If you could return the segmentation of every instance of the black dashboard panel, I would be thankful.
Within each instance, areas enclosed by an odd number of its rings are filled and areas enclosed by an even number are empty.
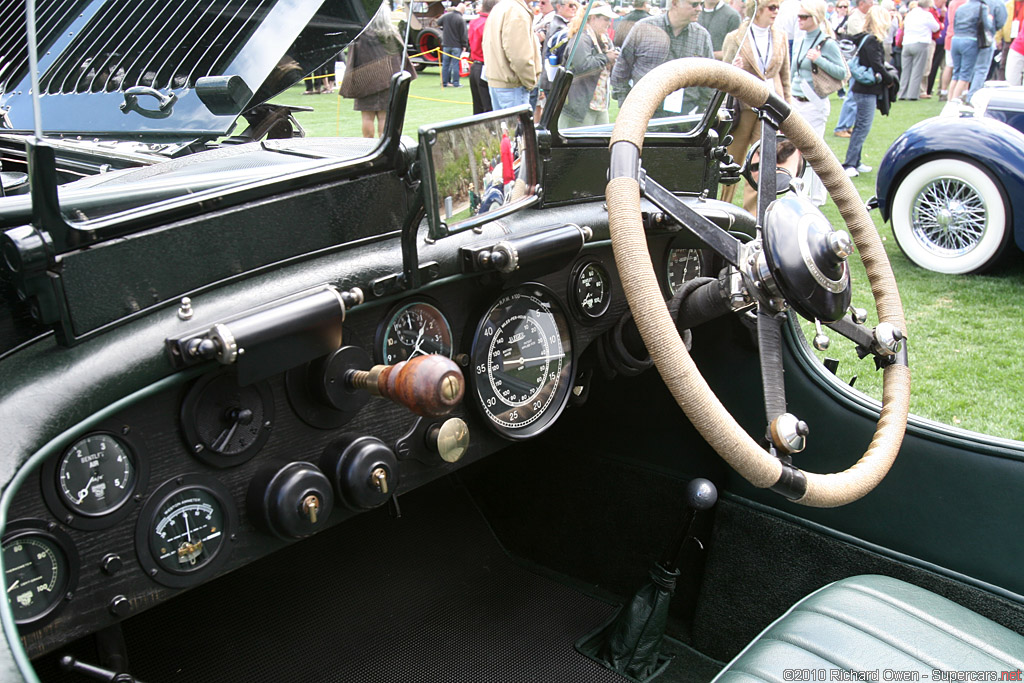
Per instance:
[[[397,502],[386,502],[398,515],[402,494],[510,444],[488,427],[474,393],[467,388],[465,399],[451,414],[467,423],[471,439],[467,453],[456,463],[447,463],[410,434],[422,435],[428,423],[443,423],[443,419],[421,418],[381,398],[370,398],[346,424],[315,427],[299,417],[284,374],[269,378],[260,393],[266,402],[257,425],[241,424],[235,413],[232,434],[217,433],[211,439],[228,452],[237,444],[244,458],[230,454],[222,461],[208,453],[197,454],[195,430],[189,425],[196,389],[231,374],[218,366],[191,373],[188,379],[126,407],[97,428],[71,436],[60,452],[91,433],[128,434],[141,469],[147,470],[128,500],[99,525],[79,523],[70,512],[53,502],[58,497],[57,464],[49,461],[26,480],[16,495],[11,508],[11,520],[32,520],[69,537],[77,570],[76,585],[53,611],[52,620],[23,628],[23,640],[30,657],[40,656],[74,639],[133,616],[211,578],[232,571],[276,551],[286,552],[290,543],[261,530],[247,508],[248,488],[259,472],[297,462],[317,465],[326,449],[348,435],[372,436],[397,453],[399,481]],[[505,293],[524,283],[483,275],[453,277],[418,291],[354,307],[344,322],[344,344],[357,347],[374,357],[380,327],[401,301],[426,300],[442,312],[450,325],[454,358],[468,375],[468,358],[481,316]],[[608,242],[589,245],[577,260],[557,272],[528,280],[542,284],[566,311],[573,310],[579,264],[597,264],[607,275],[608,309],[595,319],[568,314],[577,377],[599,369],[592,350],[596,340],[620,320],[627,309]],[[146,545],[153,540],[152,525],[195,519],[211,528],[206,548],[193,547],[178,560],[197,564],[176,573],[159,564],[159,547]],[[332,512],[320,528],[332,526],[359,513],[335,499]],[[207,492],[175,503],[166,497],[170,491],[197,487]],[[672,237],[653,238],[652,251],[658,261]],[[237,431],[250,427],[254,434],[247,440]],[[568,411],[578,398],[569,396]],[[195,517],[181,516],[187,507]]]

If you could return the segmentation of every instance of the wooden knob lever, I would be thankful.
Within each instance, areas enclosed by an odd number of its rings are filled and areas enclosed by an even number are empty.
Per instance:
[[[465,382],[461,371],[456,363],[447,357],[439,355],[423,355],[392,365],[376,365],[368,371],[350,371],[346,378],[354,389],[364,389],[374,395],[383,397],[404,406],[415,414],[428,417],[440,417],[449,413],[461,400],[464,394]]]

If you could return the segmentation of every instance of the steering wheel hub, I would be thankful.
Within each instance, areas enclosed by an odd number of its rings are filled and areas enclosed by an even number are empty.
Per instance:
[[[805,318],[833,322],[841,318],[851,303],[850,275],[846,257],[850,253],[849,238],[844,232],[834,231],[827,218],[805,197],[791,194],[772,202],[766,211],[763,232],[764,252],[769,270],[786,300],[793,309]]]

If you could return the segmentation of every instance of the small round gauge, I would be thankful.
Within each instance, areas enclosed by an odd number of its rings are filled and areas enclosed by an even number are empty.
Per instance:
[[[217,467],[231,467],[245,462],[254,456],[269,438],[274,417],[273,393],[266,381],[240,387],[232,373],[220,373],[205,376],[197,381],[189,391],[182,405],[181,421],[190,450],[203,461]]]
[[[91,516],[106,514],[124,503],[133,491],[136,474],[132,457],[127,447],[112,435],[100,433],[87,436],[73,444],[61,457],[57,470],[59,490],[67,506],[81,514]]]
[[[57,457],[46,461],[42,467],[43,493],[48,507],[62,522],[76,529],[95,530],[112,526],[129,514],[135,506],[127,504],[137,492],[143,490],[148,480],[148,464],[143,441],[127,424],[112,423],[75,441]]]
[[[227,545],[237,521],[237,515],[228,490],[217,480],[202,475],[192,474],[170,481],[158,488],[146,503],[141,514],[136,531],[136,549],[142,566],[158,582],[175,587],[188,585],[209,575],[226,559]]]
[[[522,439],[538,434],[548,427],[560,413],[566,403],[573,376],[572,341],[564,310],[550,290],[540,285],[529,284],[503,294],[490,308],[478,325],[472,347],[472,380],[479,404],[493,429],[507,438]]]
[[[452,333],[448,321],[438,308],[429,303],[418,301],[404,303],[392,310],[382,326],[378,345],[380,357],[385,364],[394,364],[420,355],[437,354],[452,358]]]
[[[10,524],[2,543],[3,562],[8,599],[16,624],[38,626],[49,621],[63,602],[69,599],[77,581],[77,559],[71,539],[54,525],[48,525],[41,521],[31,520],[21,520]]]
[[[576,309],[587,319],[598,319],[608,310],[611,302],[610,280],[607,272],[604,267],[595,261],[585,261],[577,266],[573,272],[571,284],[571,292]]]
[[[668,252],[666,269],[667,281],[671,295],[675,295],[684,283],[703,274],[703,254],[701,250],[690,248],[671,248]]]

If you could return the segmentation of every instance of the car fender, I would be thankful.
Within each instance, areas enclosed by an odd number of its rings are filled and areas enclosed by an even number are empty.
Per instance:
[[[876,182],[877,205],[885,222],[890,221],[892,200],[899,183],[913,168],[927,160],[945,156],[960,156],[981,165],[992,174],[1010,202],[1012,216],[1024,216],[1024,134],[1001,122],[986,118],[968,118],[934,117],[916,124],[900,135],[887,151],[879,167]],[[1024,249],[1024,218],[1016,218],[1013,226],[1014,240],[1019,248]]]

